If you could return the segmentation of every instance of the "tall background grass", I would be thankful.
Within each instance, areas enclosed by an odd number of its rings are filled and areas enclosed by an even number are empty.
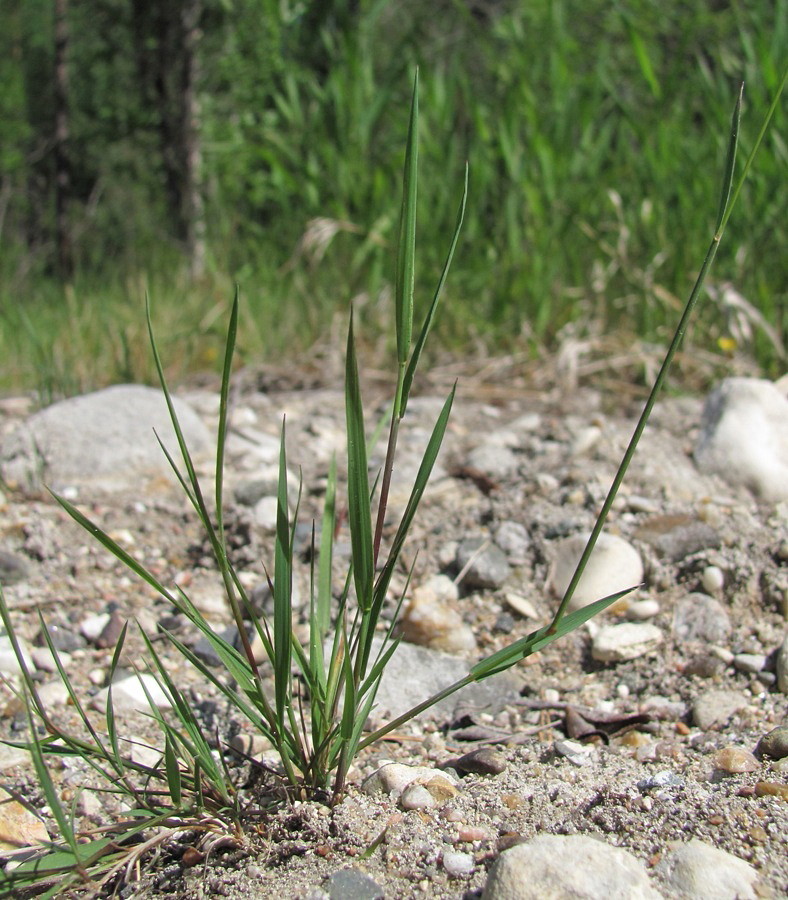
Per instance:
[[[389,320],[399,181],[412,68],[421,65],[420,267],[416,274],[416,315],[425,310],[445,252],[439,237],[452,229],[465,160],[471,160],[468,208],[436,343],[464,349],[472,342],[492,353],[552,346],[566,330],[633,333],[650,342],[664,342],[707,246],[731,104],[741,81],[746,82],[742,155],[747,154],[782,73],[788,42],[788,1],[703,3],[699,0],[514,0],[495,2],[391,0],[294,4],[241,0],[234,5],[206,5],[199,86],[208,254],[206,272],[194,281],[162,212],[160,175],[143,126],[107,122],[123,105],[122,53],[109,58],[82,37],[87,72],[74,68],[71,83],[90,85],[99,99],[75,114],[74,143],[93,149],[83,203],[74,205],[75,271],[66,284],[49,271],[46,252],[19,241],[13,223],[24,215],[24,161],[3,160],[4,226],[0,232],[0,389],[38,388],[53,396],[116,381],[153,379],[141,306],[148,290],[164,357],[179,353],[175,376],[207,367],[221,347],[221,315],[237,280],[245,297],[237,352],[242,362],[284,359],[310,347],[353,302],[368,334]],[[714,286],[728,281],[774,332],[755,326],[751,339],[736,325],[743,314],[720,302],[704,305],[690,339],[697,347],[745,351],[771,376],[785,368],[777,343],[788,327],[785,113],[780,108],[714,267]],[[106,0],[119,17],[107,27],[123,29],[120,0]]]

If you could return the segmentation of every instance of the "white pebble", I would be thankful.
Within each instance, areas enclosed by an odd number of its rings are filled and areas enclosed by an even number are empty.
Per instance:
[[[724,586],[724,574],[718,566],[710,565],[704,568],[701,578],[702,585],[705,591],[710,594],[715,594],[721,591]]]
[[[443,864],[444,868],[449,875],[455,877],[465,876],[471,874],[474,870],[474,860],[471,854],[458,851],[450,851],[448,850],[443,852]]]

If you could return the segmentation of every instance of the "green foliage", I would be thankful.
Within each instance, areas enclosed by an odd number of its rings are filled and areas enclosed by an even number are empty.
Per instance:
[[[442,338],[461,343],[476,334],[505,351],[521,336],[549,344],[564,326],[630,329],[650,341],[666,341],[683,291],[696,276],[731,93],[744,80],[750,120],[761,119],[780,79],[788,33],[788,0],[768,4],[589,0],[542,0],[471,5],[463,0],[277,3],[272,0],[205,0],[198,82],[208,271],[204,280],[189,286],[166,187],[169,144],[150,71],[160,33],[141,4],[102,0],[70,5],[70,152],[73,192],[71,214],[77,270],[67,293],[47,275],[53,256],[51,128],[52,0],[3,6],[0,48],[9,64],[0,125],[0,331],[0,385],[37,386],[37,370],[45,370],[53,392],[71,393],[111,381],[156,378],[146,363],[145,330],[133,327],[124,348],[98,328],[103,312],[123,317],[140,284],[156,290],[158,316],[175,321],[187,293],[191,339],[178,341],[180,369],[205,369],[207,358],[220,352],[214,310],[228,288],[222,271],[244,284],[248,324],[238,350],[243,357],[307,348],[353,297],[366,332],[385,329],[387,291],[398,282],[390,251],[399,238],[396,211],[390,207],[402,164],[400,138],[405,128],[405,72],[414,62],[426,65],[421,123],[420,268],[415,280],[416,313],[425,309],[444,252],[435,236],[451,230],[456,207],[452,186],[473,158],[466,248],[455,264],[451,300],[440,326]],[[781,191],[788,154],[779,110],[741,204],[737,228],[717,261],[717,282],[731,282],[784,341],[788,323],[783,248],[787,237]],[[735,309],[725,305],[722,318],[701,311],[693,340],[710,349],[722,338],[738,338]],[[759,325],[744,348],[774,374],[781,366],[779,347]],[[22,331],[20,303],[35,326]]]

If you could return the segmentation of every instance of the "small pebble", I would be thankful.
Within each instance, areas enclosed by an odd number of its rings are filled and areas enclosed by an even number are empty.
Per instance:
[[[532,603],[518,594],[512,593],[506,593],[504,599],[507,605],[515,612],[522,617],[535,619],[538,618],[538,614]]]
[[[648,599],[632,602],[626,610],[626,615],[627,619],[637,622],[644,621],[655,617],[660,611],[660,605],[656,600]]]
[[[757,782],[755,786],[755,792],[757,796],[777,796],[784,800],[788,800],[788,784],[781,783]]]
[[[650,653],[656,650],[663,640],[663,635],[659,628],[651,624],[635,623],[626,623],[618,625],[603,626],[594,638],[592,646],[592,655],[595,660],[602,662],[618,662],[632,660]]]
[[[678,787],[684,784],[684,779],[675,773],[669,770],[663,770],[637,782],[637,786],[639,790],[644,791],[669,787]]]
[[[461,877],[469,875],[474,871],[475,865],[473,856],[468,853],[446,850],[443,854],[443,867],[450,876],[455,877]]]
[[[734,665],[737,670],[749,673],[760,673],[766,664],[766,656],[761,654],[741,653],[734,656]]]
[[[505,771],[507,764],[506,755],[490,747],[483,747],[463,755],[453,763],[453,767],[460,773],[484,775],[497,775]]]
[[[757,771],[760,767],[759,762],[750,751],[740,748],[729,746],[716,752],[713,759],[715,768],[721,771],[731,774],[738,774]]]
[[[756,748],[756,752],[774,759],[780,759],[788,757],[788,725],[782,725],[773,729],[761,738]]]
[[[701,582],[704,589],[707,593],[713,595],[719,593],[724,587],[725,580],[723,571],[717,566],[713,565],[708,565],[703,571],[701,577]]]
[[[594,752],[594,746],[583,744],[570,740],[559,740],[554,743],[554,749],[556,753],[565,758],[574,765],[580,767],[591,765]]]

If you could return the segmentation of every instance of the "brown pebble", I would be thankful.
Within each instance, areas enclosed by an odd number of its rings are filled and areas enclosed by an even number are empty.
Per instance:
[[[724,772],[731,774],[738,774],[760,770],[760,765],[758,761],[750,751],[740,748],[730,746],[716,752],[713,759],[715,768]]]
[[[650,736],[640,731],[634,730],[623,735],[621,739],[621,744],[628,747],[636,748],[649,745],[654,739]]]
[[[716,826],[722,825],[725,820],[723,816],[719,815],[712,815],[707,820],[709,824]]]
[[[773,729],[761,738],[756,748],[757,753],[768,756],[774,759],[781,759],[788,756],[788,726],[782,725]]]
[[[184,868],[190,868],[196,866],[205,859],[205,854],[193,847],[187,847],[181,858],[181,863]]]
[[[764,842],[768,840],[768,835],[764,828],[758,825],[755,825],[748,828],[748,834],[753,841],[760,843]]]
[[[507,760],[503,753],[489,747],[482,747],[464,755],[454,762],[454,766],[459,772],[467,774],[490,775],[496,775],[501,773],[507,768]]]
[[[488,840],[490,836],[487,830],[481,827],[465,826],[459,828],[457,834],[458,842],[466,842],[471,843],[475,841],[481,841]]]
[[[681,722],[677,722],[675,725],[675,730],[679,735],[686,736],[691,733],[691,729],[685,723]]]
[[[788,784],[773,783],[760,781],[755,784],[755,794],[758,796],[776,796],[788,801]]]
[[[524,798],[515,794],[506,794],[501,797],[502,801],[507,808],[512,810],[522,808],[525,804]]]
[[[527,843],[529,839],[517,832],[508,832],[501,835],[500,836],[497,842],[497,848],[499,852],[509,849],[520,844]]]

